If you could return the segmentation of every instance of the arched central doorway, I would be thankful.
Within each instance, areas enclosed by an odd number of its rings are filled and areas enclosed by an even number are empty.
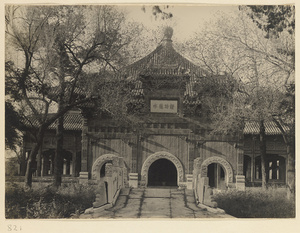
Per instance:
[[[149,168],[148,173],[148,186],[178,186],[177,181],[177,170],[175,166],[170,160],[166,159],[159,159],[155,161],[154,161]]]
[[[140,181],[141,186],[147,187],[149,185],[148,182],[150,179],[150,183],[153,178],[148,179],[148,175],[153,174],[151,173],[157,174],[158,169],[159,170],[166,170],[169,172],[168,170],[173,169],[172,166],[175,166],[176,172],[175,174],[176,180],[175,186],[181,186],[183,183],[184,172],[183,167],[179,159],[175,156],[167,152],[161,151],[162,152],[157,152],[151,155],[147,158],[143,164],[141,171],[141,183]],[[171,169],[165,169],[165,165],[166,166]],[[150,167],[152,167],[151,170],[149,174]],[[174,178],[174,175],[172,175],[172,178]],[[162,183],[159,185],[163,185]],[[159,161],[156,163],[154,162]],[[166,160],[168,161],[163,161]]]

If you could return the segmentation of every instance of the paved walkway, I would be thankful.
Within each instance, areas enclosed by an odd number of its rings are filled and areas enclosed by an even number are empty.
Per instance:
[[[125,189],[120,195],[115,206],[107,210],[104,210],[100,212],[95,212],[92,214],[87,214],[81,215],[81,218],[231,218],[232,216],[225,214],[216,214],[200,208],[196,206],[192,190],[165,188],[139,188],[135,189]]]

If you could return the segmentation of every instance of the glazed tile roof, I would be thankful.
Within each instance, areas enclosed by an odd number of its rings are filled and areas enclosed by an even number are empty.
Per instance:
[[[69,113],[65,114],[64,122],[64,126],[65,130],[70,130],[81,131],[82,129],[82,119],[83,119],[82,115],[78,112],[71,112],[73,113]],[[247,122],[244,128],[243,133],[247,135],[250,134],[255,134],[255,135],[259,134],[259,123],[257,122]],[[279,135],[282,133],[281,132],[274,122],[270,121],[269,122],[265,122],[265,125],[266,135]],[[30,125],[27,121],[27,126],[33,125],[37,126],[38,125],[38,121],[36,120],[32,120],[34,118],[31,118],[31,123]],[[56,127],[56,122],[52,124],[51,124],[49,128],[50,129],[55,129]],[[287,126],[283,126],[284,131],[289,131],[289,127]]]
[[[155,79],[153,78],[163,79],[169,77],[176,79],[185,79],[185,77],[189,77],[189,79],[185,84],[185,90],[184,95],[189,98],[186,98],[185,102],[191,104],[200,104],[200,100],[197,97],[198,93],[193,90],[195,83],[199,82],[203,78],[210,78],[211,76],[208,72],[193,63],[184,57],[174,49],[171,38],[173,33],[172,29],[167,27],[165,30],[165,34],[164,38],[159,46],[152,52],[146,56],[130,65],[123,68],[122,73],[126,76],[128,81],[131,81],[135,83],[135,87],[132,91],[133,96],[138,96],[143,95],[143,85],[139,78],[142,77],[145,79]],[[221,77],[219,81],[222,81]]]
[[[60,87],[58,86],[54,87],[53,87],[49,93],[49,97],[55,99],[56,99],[60,92]],[[75,95],[81,96],[85,96],[87,93],[87,91],[85,91],[82,89],[78,87],[75,87],[74,92]],[[69,85],[68,84],[66,89],[65,92],[70,93],[71,91],[71,86]]]
[[[126,75],[128,81],[133,81],[135,87],[130,93],[137,98],[132,100],[135,102],[143,102],[142,97],[144,94],[143,84],[139,77],[140,75],[148,77],[155,76],[160,78],[169,77],[182,78],[187,75],[191,78],[186,84],[186,88],[184,96],[189,98],[184,99],[184,104],[200,104],[201,102],[198,96],[198,93],[193,90],[194,85],[198,82],[200,77],[205,77],[210,78],[210,75],[198,66],[195,65],[176,51],[173,47],[171,38],[173,31],[170,32],[171,29],[167,29],[167,32],[163,41],[153,52],[141,59],[126,67],[121,72]],[[74,112],[65,114],[64,121],[64,128],[67,130],[76,130],[80,131],[82,128],[82,115],[78,112]],[[246,122],[243,132],[245,134],[259,134],[259,124],[256,122]],[[273,121],[265,122],[266,135],[278,135],[282,133]],[[31,124],[27,121],[26,125],[30,127],[38,125],[38,120],[31,118],[30,120]],[[75,93],[79,96],[87,94],[82,89],[76,88]],[[49,129],[56,129],[56,122],[55,122],[49,126]],[[87,103],[83,106],[89,107],[93,107],[93,103]],[[58,89],[54,89],[51,93],[55,96],[57,93]],[[284,130],[288,131],[290,129],[286,126],[282,126]],[[222,82],[222,78],[218,79]]]
[[[64,129],[66,130],[70,130],[81,131],[82,129],[82,119],[83,119],[82,115],[78,112],[73,112],[65,114],[64,119]],[[37,127],[39,124],[37,119],[31,116],[28,119],[25,123],[28,127]],[[55,122],[48,127],[48,129],[56,129],[57,123]],[[49,118],[50,117],[54,114],[49,114]]]
[[[195,65],[176,51],[173,47],[171,38],[173,33],[173,29],[168,26],[165,30],[165,34],[161,44],[152,52],[148,55],[128,66],[123,69],[124,73],[126,73],[128,77],[136,77],[140,75],[146,75],[167,76],[177,77],[179,78],[185,75],[193,75],[202,76],[206,75],[206,71]]]
[[[81,130],[82,128],[82,120],[83,118],[81,114],[67,114],[65,115],[64,124],[64,128],[68,130]],[[56,126],[56,124],[51,124],[53,125],[49,126],[55,128]]]
[[[265,129],[266,135],[280,135],[281,133],[280,129],[279,129],[273,121],[267,121],[269,122],[265,122]],[[243,132],[245,134],[259,134],[259,123],[257,122],[246,122]],[[283,128],[286,132],[289,131],[289,127],[285,125],[282,125]]]
[[[162,44],[157,47],[154,51],[145,57],[134,63],[126,67],[126,72],[127,70],[128,75],[151,74],[161,75],[168,76],[166,75],[176,76],[180,76],[184,75],[191,74],[191,72],[201,75],[201,71],[199,67],[195,65],[178,53],[173,47],[171,43],[170,44],[166,43],[167,44]]]

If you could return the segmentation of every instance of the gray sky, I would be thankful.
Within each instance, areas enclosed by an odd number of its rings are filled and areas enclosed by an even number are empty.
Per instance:
[[[238,7],[233,5],[214,5],[216,6],[208,5],[196,5],[191,6],[185,5],[169,5],[169,8],[164,10],[167,12],[171,12],[174,16],[170,19],[163,20],[159,19],[155,20],[152,14],[151,6],[146,6],[146,13],[141,10],[141,5],[139,6],[123,6],[129,13],[128,17],[135,21],[143,23],[146,27],[150,29],[154,29],[161,26],[171,26],[174,30],[174,34],[173,38],[178,42],[187,39],[192,36],[195,31],[201,31],[205,23],[206,22],[213,21],[218,15],[227,14],[233,14],[238,11]]]

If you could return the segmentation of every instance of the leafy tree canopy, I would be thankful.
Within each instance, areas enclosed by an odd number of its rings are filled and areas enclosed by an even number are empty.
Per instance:
[[[246,7],[251,8],[251,12],[247,12],[251,18],[257,25],[261,29],[267,32],[266,37],[274,36],[278,36],[279,33],[285,30],[287,30],[290,34],[294,34],[295,28],[295,5],[250,5]]]
[[[6,149],[8,149],[15,150],[20,138],[19,131],[22,127],[23,125],[21,121],[21,117],[10,102],[6,101],[5,102],[5,145]]]

